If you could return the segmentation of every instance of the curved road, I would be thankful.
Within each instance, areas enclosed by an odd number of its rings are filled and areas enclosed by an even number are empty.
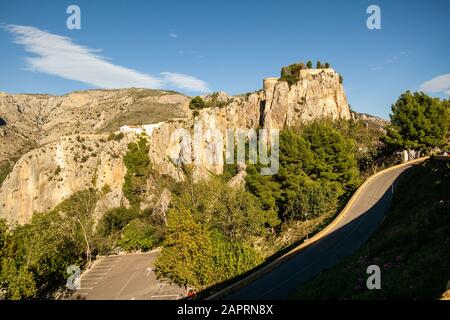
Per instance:
[[[234,289],[227,288],[222,294],[210,296],[213,299],[225,296],[225,299],[287,299],[292,291],[324,269],[332,267],[338,263],[345,257],[355,252],[361,245],[365,243],[380,225],[389,206],[394,189],[395,183],[400,174],[415,164],[424,160],[422,159],[385,170],[372,177],[364,184],[360,188],[350,201],[342,214],[320,235],[311,239],[308,243],[300,246],[300,250],[296,249],[283,258],[282,262],[265,272],[254,280],[246,285],[240,284],[234,285]]]

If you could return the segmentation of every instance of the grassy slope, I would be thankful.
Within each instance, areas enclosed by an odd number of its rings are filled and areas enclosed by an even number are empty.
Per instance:
[[[296,299],[394,299],[398,298],[413,299],[437,299],[445,290],[446,285],[450,277],[450,163],[429,160],[422,165],[412,169],[400,180],[389,212],[381,227],[369,241],[353,255],[347,258],[339,265],[329,270],[325,270],[318,276],[308,282],[291,294],[291,298]],[[381,269],[381,290],[368,290],[366,286],[366,267],[372,264],[378,264]]]

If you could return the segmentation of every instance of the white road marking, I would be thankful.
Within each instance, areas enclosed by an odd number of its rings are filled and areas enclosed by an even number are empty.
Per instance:
[[[136,270],[129,278],[125,284],[121,289],[117,295],[115,296],[114,300],[118,300],[117,299],[124,290],[129,283],[133,277],[137,272]]]

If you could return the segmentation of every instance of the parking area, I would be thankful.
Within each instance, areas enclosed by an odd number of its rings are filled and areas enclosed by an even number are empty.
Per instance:
[[[154,261],[158,253],[157,251],[147,253],[137,254],[116,255],[104,257],[94,262],[90,269],[82,274],[80,288],[72,295],[72,299],[97,300],[174,300],[182,298],[185,293],[184,289],[175,285],[157,280],[154,271]]]

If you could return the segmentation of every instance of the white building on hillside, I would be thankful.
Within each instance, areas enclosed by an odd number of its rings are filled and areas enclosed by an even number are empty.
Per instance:
[[[125,125],[121,127],[120,128],[120,132],[127,133],[133,133],[140,134],[144,132],[144,130],[142,126],[131,126]]]
[[[121,127],[120,128],[120,132],[127,133],[131,133],[140,134],[144,133],[148,135],[149,136],[151,136],[153,132],[156,128],[160,127],[162,123],[160,122],[161,123],[143,125],[141,126],[125,125]]]

